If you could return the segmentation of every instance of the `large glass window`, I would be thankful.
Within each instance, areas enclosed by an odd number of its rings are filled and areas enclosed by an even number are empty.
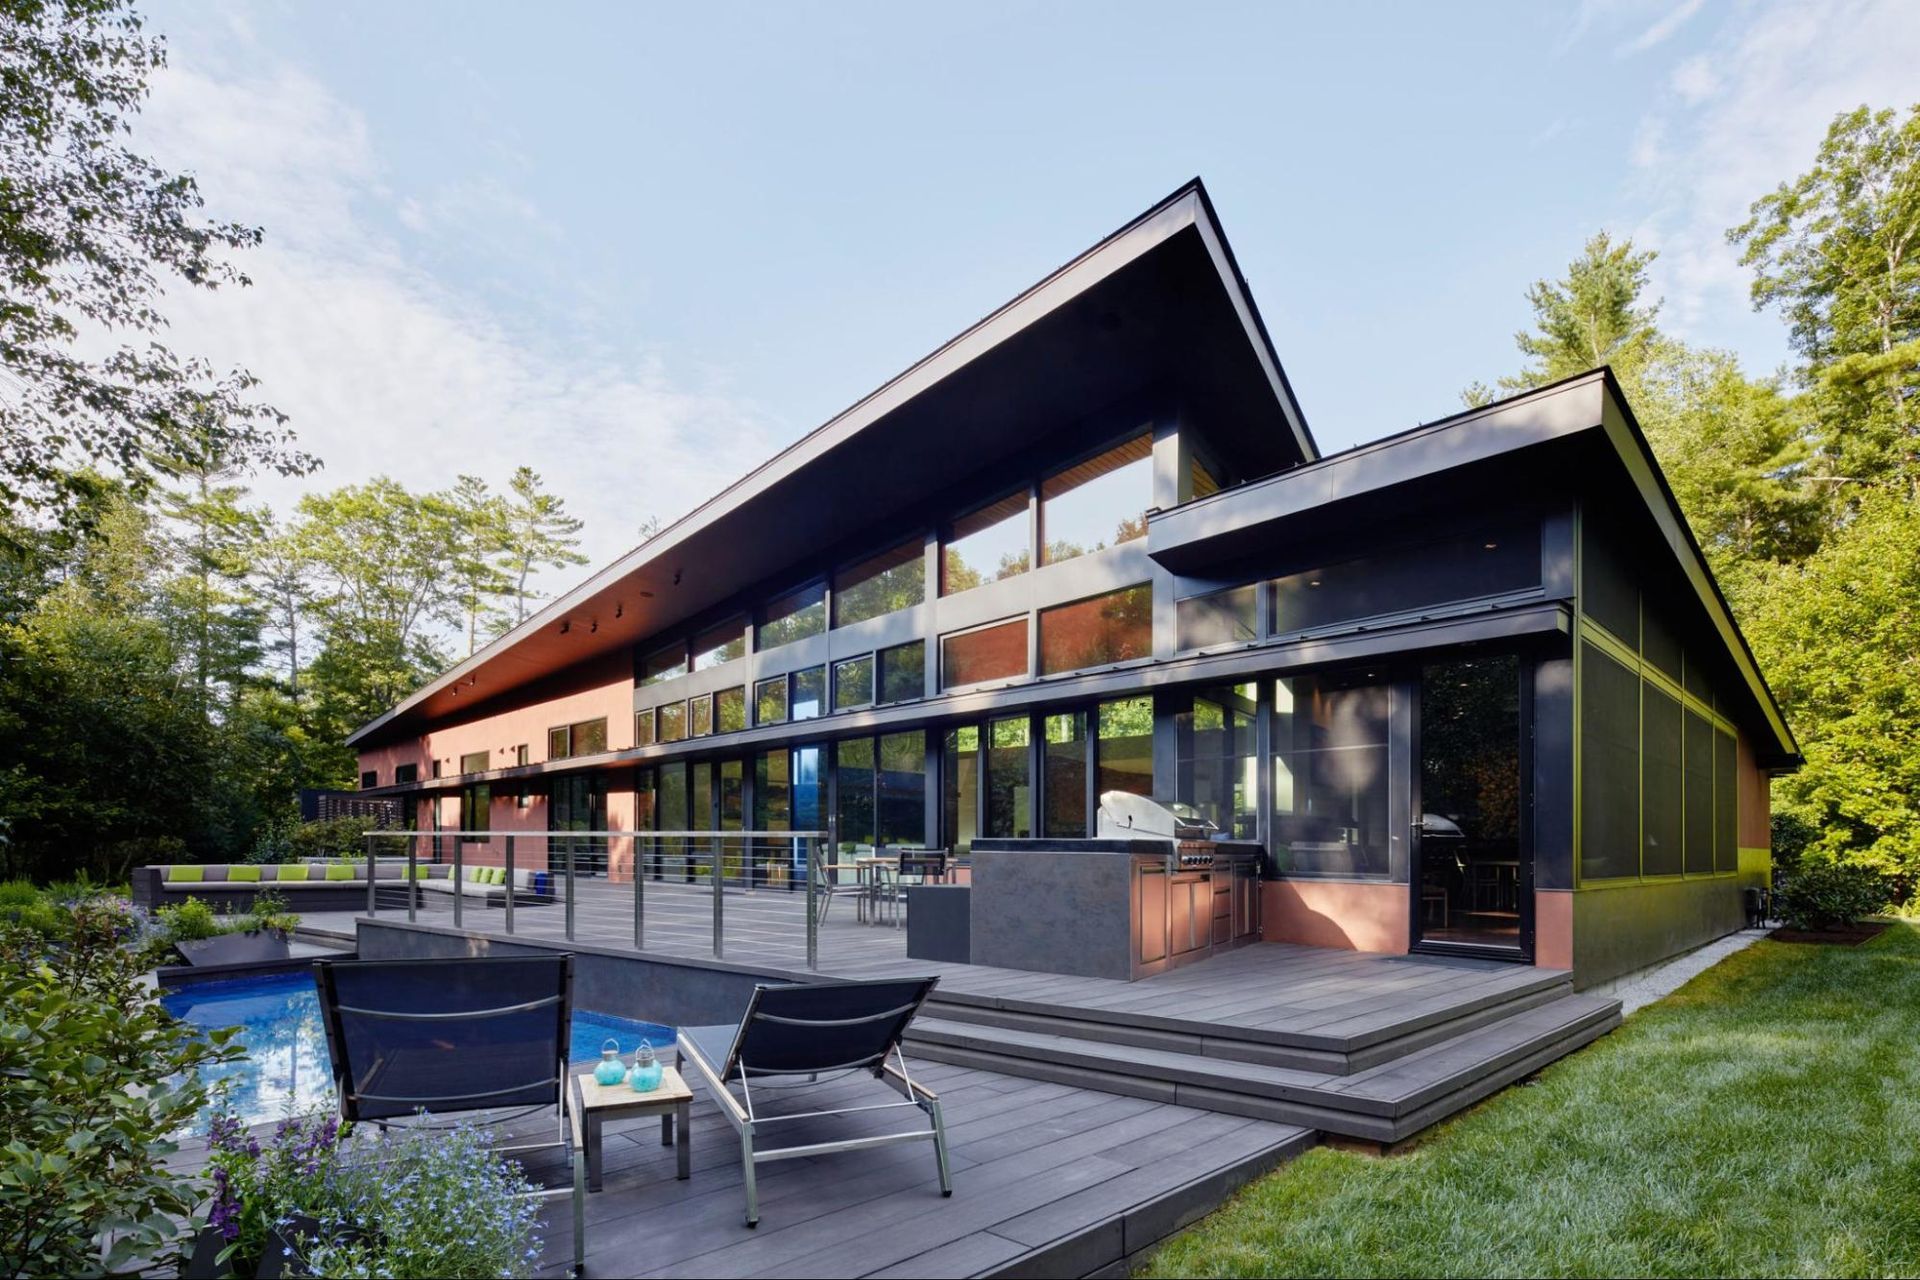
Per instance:
[[[813,667],[794,672],[792,676],[790,717],[794,720],[802,720],[821,716],[826,711],[826,667]]]
[[[833,706],[836,711],[854,709],[874,703],[874,655],[866,656],[836,662],[833,666]]]
[[[687,652],[684,642],[654,651],[643,659],[638,683],[644,686],[685,675],[688,671]]]
[[[994,680],[1025,676],[1028,672],[1028,620],[1022,617],[973,630],[941,637],[941,686],[943,690]]]
[[[991,721],[988,725],[986,835],[1000,838],[1027,838],[1033,835],[1032,787],[1029,746],[1030,727],[1028,717],[1022,716]]]
[[[876,843],[876,832],[874,740],[869,738],[843,740],[835,746],[838,817],[838,838],[843,845],[870,846]]]
[[[1253,839],[1257,828],[1255,711],[1258,691],[1253,683],[1205,690],[1194,696],[1191,710],[1176,715],[1176,799],[1187,804],[1218,828],[1221,838]]]
[[[758,682],[755,687],[756,716],[755,723],[761,725],[782,723],[788,719],[788,691],[787,678],[783,675]]]
[[[1152,504],[1152,436],[1142,435],[1044,480],[1041,487],[1042,561],[1047,564],[1069,559],[1145,536],[1147,510]]]
[[[882,650],[877,654],[879,687],[878,702],[891,703],[923,697],[925,691],[925,664],[926,646],[920,640]]]
[[[877,807],[877,834],[880,844],[920,846],[926,843],[926,755],[924,734],[917,730],[881,736],[878,740]]]
[[[980,728],[969,725],[953,729],[946,735],[943,797],[943,834],[957,856],[966,854],[978,833],[978,815],[980,796]]]
[[[1522,857],[1521,672],[1518,656],[1502,655],[1434,663],[1422,669],[1419,699],[1419,763],[1418,868],[1414,883],[1419,893],[1417,941],[1518,948],[1531,907]]]
[[[1639,710],[1641,683],[1639,675],[1589,642],[1583,647],[1580,677],[1580,873],[1583,880],[1631,877],[1640,874],[1640,735]]]
[[[479,773],[488,771],[490,764],[490,753],[484,750],[479,752],[464,754],[460,756],[460,772],[464,774]]]
[[[754,825],[757,831],[788,831],[792,829],[791,759],[788,748],[780,748],[755,756]]]
[[[775,598],[765,608],[764,620],[759,630],[759,648],[765,650],[823,633],[826,628],[826,605],[825,586],[823,582],[809,585]]]
[[[1182,651],[1259,639],[1255,586],[1247,585],[1178,601],[1176,608],[1177,647]]]
[[[1082,711],[1047,715],[1043,722],[1044,813],[1042,834],[1050,838],[1079,838],[1088,835],[1087,808],[1087,772],[1088,754],[1087,717]]]
[[[923,543],[914,540],[846,568],[834,577],[834,625],[844,626],[923,603],[925,596],[925,564]]]
[[[1151,656],[1152,648],[1152,590],[1150,584],[1142,584],[1097,597],[1039,611],[1039,668],[1044,676]]]
[[[715,727],[718,732],[732,732],[744,729],[747,725],[745,693],[744,687],[737,686],[717,691],[713,694]]]
[[[948,595],[1026,572],[1031,566],[1028,493],[1022,490],[954,520],[942,545],[941,594]]]
[[[484,833],[490,830],[491,789],[488,783],[475,783],[462,788],[459,821],[461,832],[481,834],[462,834],[461,843],[486,843],[488,838]]]
[[[1542,572],[1538,522],[1508,522],[1296,573],[1274,580],[1273,632],[1283,634],[1454,601],[1475,599],[1539,586]]]
[[[549,729],[548,759],[553,760],[603,753],[607,750],[607,721],[605,717],[594,719]]]
[[[1389,692],[1386,686],[1335,677],[1307,676],[1276,680],[1272,746],[1275,857],[1284,870],[1306,874],[1385,876],[1389,870],[1388,791]]]
[[[710,735],[713,731],[712,701],[710,695],[700,695],[689,700],[690,716],[690,736],[697,737]]]
[[[687,704],[682,701],[662,705],[656,709],[658,725],[657,735],[659,743],[671,743],[684,740],[688,735],[688,721]]]
[[[652,707],[635,713],[635,747],[644,747],[653,745],[656,740],[655,714]]]
[[[739,758],[720,761],[717,770],[719,830],[735,832],[743,830],[744,814],[744,762]]]
[[[691,830],[687,767],[683,764],[663,766],[658,773],[658,831],[684,831]],[[687,880],[694,879],[694,869],[687,855],[686,841],[680,837],[669,837],[654,841],[654,876],[659,879],[663,876]]]
[[[1113,790],[1145,796],[1153,795],[1153,764],[1152,755],[1153,703],[1151,697],[1137,697],[1102,703],[1097,710],[1096,766],[1098,771],[1096,796]]]
[[[693,642],[692,670],[706,670],[743,657],[746,651],[745,622],[740,619],[732,619],[696,637]]]

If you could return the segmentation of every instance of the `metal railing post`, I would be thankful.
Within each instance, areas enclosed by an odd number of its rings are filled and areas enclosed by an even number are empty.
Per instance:
[[[452,899],[454,928],[462,927],[463,914],[464,882],[463,870],[465,837],[463,832],[456,832],[454,836],[452,876],[454,881]]]
[[[712,855],[713,860],[710,873],[713,890],[712,917],[712,927],[713,931],[712,950],[715,958],[723,958],[723,885],[720,864],[722,854],[716,849]]]
[[[575,849],[573,839],[564,838],[565,850],[565,873],[564,934],[567,941],[572,942],[575,937]]]
[[[515,874],[515,839],[510,833],[504,839],[505,879],[506,895],[503,903],[505,930],[507,934],[512,935],[514,931],[514,913],[516,893]]]
[[[641,834],[636,832],[634,837],[633,854],[633,883],[634,889],[633,912],[633,945],[635,950],[642,950],[644,946],[644,887],[645,877],[643,873],[641,855]]]
[[[806,866],[806,957],[808,970],[818,970],[818,928],[816,878],[820,862],[821,846],[817,837],[809,837]],[[828,815],[826,846],[828,860],[835,860],[832,851],[837,845],[837,815]]]
[[[375,837],[370,831],[365,837],[365,845],[367,889],[367,915],[377,916],[374,843]]]
[[[407,914],[409,924],[415,921],[420,891],[418,876],[418,834],[407,837],[407,883],[406,892]]]

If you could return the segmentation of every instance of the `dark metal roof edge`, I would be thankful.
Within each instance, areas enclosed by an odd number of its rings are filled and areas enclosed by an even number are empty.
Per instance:
[[[611,562],[517,626],[348,734],[344,745],[357,746],[418,704],[510,652],[525,637],[566,617],[573,608],[634,572],[704,526],[720,511],[737,505],[756,484],[770,483],[801,450],[823,447],[821,442],[838,428],[855,433],[879,419],[880,413],[850,429],[846,424],[892,390],[939,363],[955,349],[1136,230],[1191,200],[1194,220],[1204,216],[1225,251],[1235,277],[1225,283],[1238,291],[1260,326],[1258,335],[1281,378],[1285,399],[1283,414],[1302,433],[1306,425],[1242,279],[1197,176],[1101,239],[836,414],[768,458],[654,536]],[[942,379],[984,353],[978,352],[941,375]],[[1182,228],[1176,227],[1152,248]]]

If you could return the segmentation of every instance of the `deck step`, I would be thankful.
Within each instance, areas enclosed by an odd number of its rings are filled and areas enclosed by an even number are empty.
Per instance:
[[[1585,996],[1564,995],[1352,1074],[1334,1074],[1046,1032],[921,1016],[909,1032],[909,1053],[915,1057],[1307,1127],[1342,1136],[1391,1143],[1404,1139],[1605,1034],[1621,1021],[1618,1001]]]
[[[1449,1003],[1444,1019],[1435,1022],[1413,1013],[1385,1038],[1340,1049],[1331,1036],[1315,1041],[1303,1036],[1277,1035],[1224,1022],[1208,1022],[1182,1029],[1172,1026],[1093,1020],[1086,1010],[1067,1006],[1019,1005],[1012,1007],[962,1000],[946,1000],[937,989],[926,1010],[939,1020],[1078,1038],[1145,1049],[1157,1049],[1317,1073],[1348,1075],[1381,1065],[1476,1028],[1501,1021],[1527,1009],[1565,998],[1572,993],[1570,974],[1554,974],[1541,981],[1472,1003]]]

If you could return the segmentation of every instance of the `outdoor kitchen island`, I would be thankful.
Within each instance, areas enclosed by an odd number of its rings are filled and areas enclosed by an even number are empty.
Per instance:
[[[1147,977],[1259,939],[1259,855],[1257,847],[1137,836],[1093,839],[978,839],[972,844],[969,914],[972,963],[995,967],[1126,980]]]

